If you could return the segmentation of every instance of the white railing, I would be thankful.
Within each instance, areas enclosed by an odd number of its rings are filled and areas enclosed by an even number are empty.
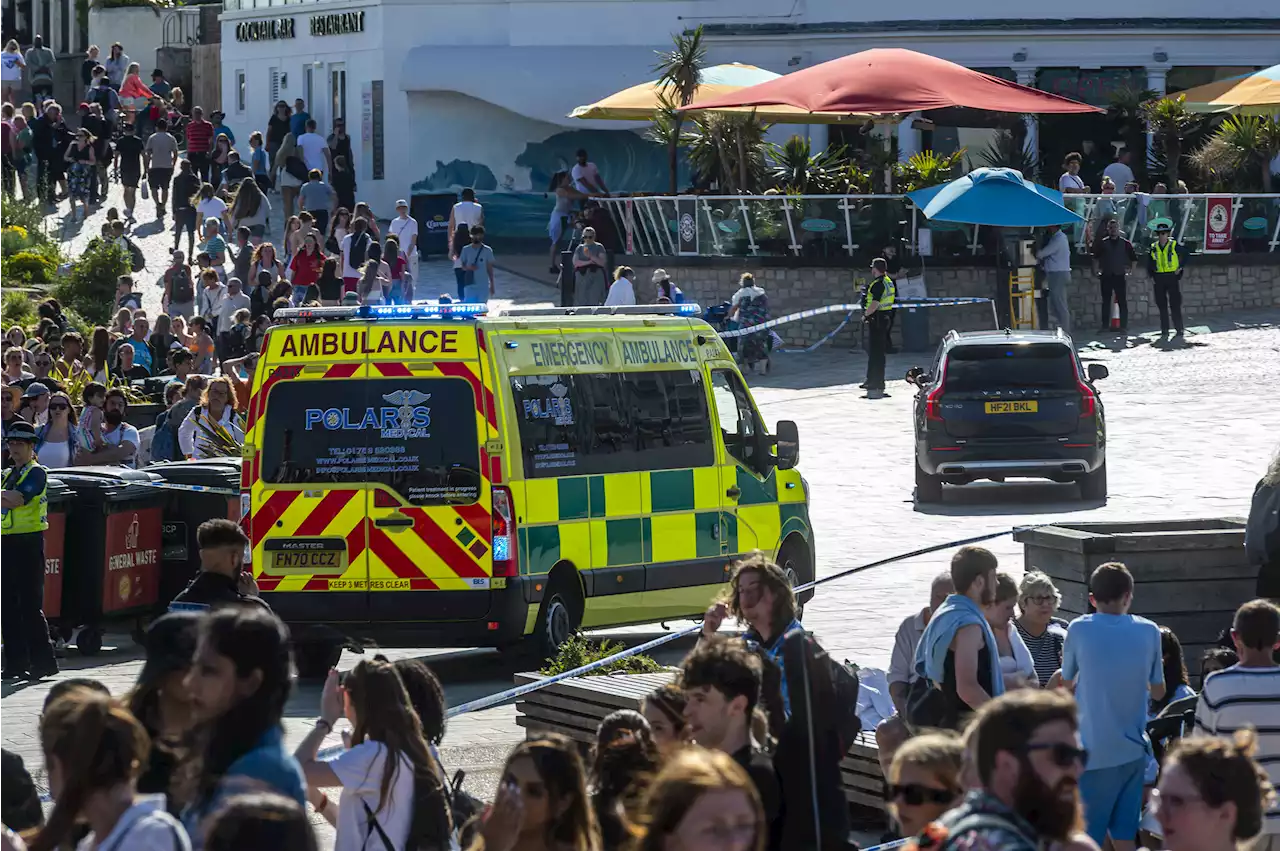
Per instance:
[[[914,254],[921,249],[921,230],[928,229],[927,248],[932,256],[975,257],[995,253],[993,228],[930,221],[902,195],[767,195],[635,196],[596,199],[609,210],[626,253],[649,256],[768,256],[847,257],[873,255],[888,244],[903,245]],[[1152,225],[1161,218],[1168,221],[1178,242],[1194,253],[1203,249],[1208,198],[1231,198],[1231,248],[1237,254],[1275,253],[1280,245],[1280,194],[1216,194],[1174,195],[1067,195],[1063,203],[1085,219],[1066,229],[1077,251],[1084,253],[1107,217],[1118,217],[1123,233],[1141,250],[1154,239]],[[679,221],[688,213],[693,219],[692,240],[680,238]]]

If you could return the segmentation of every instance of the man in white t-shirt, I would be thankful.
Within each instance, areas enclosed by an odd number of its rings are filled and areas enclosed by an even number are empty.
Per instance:
[[[601,194],[608,195],[609,191],[596,165],[588,160],[588,155],[586,149],[579,149],[576,154],[577,162],[572,169],[571,175],[575,188],[580,192],[590,194]]]
[[[409,206],[407,200],[401,199],[396,202],[397,217],[389,223],[388,232],[397,238],[402,252],[408,259],[411,271],[416,281],[417,275],[417,262],[419,258],[418,245],[418,237],[419,231],[417,221],[409,215]]]
[[[1059,191],[1065,194],[1087,194],[1090,190],[1079,176],[1083,156],[1077,152],[1067,153],[1064,163],[1064,171],[1059,180]]]
[[[317,169],[327,176],[331,171],[330,152],[326,139],[316,132],[317,125],[314,119],[306,121],[306,132],[296,139],[297,145],[302,152],[302,156],[308,170]]]
[[[81,450],[77,456],[80,464],[91,465],[118,465],[132,468],[136,467],[136,459],[138,448],[141,443],[138,429],[124,421],[127,413],[127,400],[123,391],[119,388],[111,388],[107,393],[103,408],[103,417],[105,424],[103,431],[103,446],[91,452]]]

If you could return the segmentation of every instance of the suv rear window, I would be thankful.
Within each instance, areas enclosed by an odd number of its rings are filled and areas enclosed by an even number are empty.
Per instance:
[[[263,482],[274,484],[385,484],[412,505],[469,504],[479,499],[480,471],[473,388],[464,380],[452,378],[393,378],[315,382],[307,381],[280,382],[271,389],[268,399],[260,473]]]
[[[1054,389],[1076,389],[1076,377],[1073,352],[1065,345],[1058,343],[1033,343],[1001,345],[961,345],[952,349],[948,356],[946,371],[946,392],[976,392],[986,390],[1017,388]]]

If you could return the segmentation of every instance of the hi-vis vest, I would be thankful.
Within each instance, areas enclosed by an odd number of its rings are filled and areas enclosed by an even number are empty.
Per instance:
[[[883,288],[883,293],[879,303],[879,310],[883,310],[889,308],[894,302],[896,294],[896,287],[892,279],[887,274],[882,276]],[[874,300],[871,294],[875,281],[873,280],[867,287],[864,303],[864,312]]]
[[[48,528],[48,502],[47,485],[37,496],[18,507],[5,509],[2,526],[2,534],[21,534],[42,532]],[[12,470],[6,478],[4,486],[6,490],[17,489],[37,464],[31,461],[23,468]]]
[[[1179,271],[1180,265],[1178,254],[1176,250],[1176,240],[1170,239],[1163,249],[1158,241],[1152,245],[1151,256],[1155,261],[1157,273],[1174,273]]]

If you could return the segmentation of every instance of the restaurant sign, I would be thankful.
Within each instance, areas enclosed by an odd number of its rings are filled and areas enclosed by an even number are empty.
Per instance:
[[[310,19],[310,32],[313,36],[336,35],[359,33],[365,31],[365,11],[360,11],[353,12],[313,15]]]
[[[235,33],[237,41],[246,42],[294,38],[296,34],[294,17],[284,17],[271,19],[247,21],[237,23]]]

